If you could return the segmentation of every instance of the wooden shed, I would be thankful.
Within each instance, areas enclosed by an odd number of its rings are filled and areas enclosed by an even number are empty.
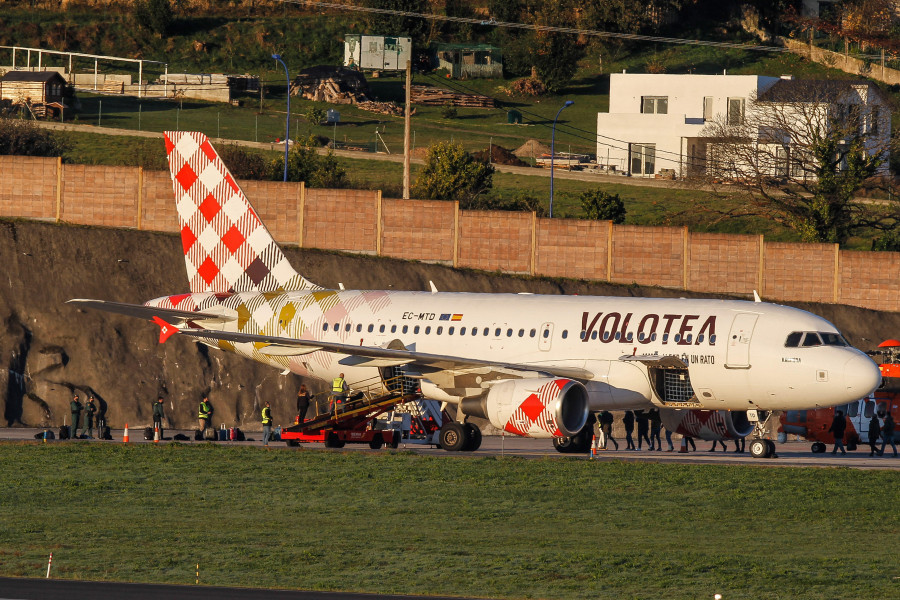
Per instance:
[[[56,71],[9,71],[0,78],[0,101],[6,100],[14,104],[24,104],[30,107],[37,107],[44,113],[48,107],[62,108],[66,83],[65,79]]]

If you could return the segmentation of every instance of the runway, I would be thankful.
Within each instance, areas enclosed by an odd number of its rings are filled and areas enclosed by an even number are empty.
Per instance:
[[[91,598],[97,600],[120,600],[125,597],[131,600],[154,600],[158,599],[175,600],[183,599],[200,600],[388,600],[467,600],[459,597],[454,598],[433,596],[388,595],[336,592],[296,591],[247,588],[228,588],[224,587],[121,583],[44,579],[10,578],[0,577],[0,600],[68,600],[72,598]]]
[[[777,457],[766,459],[753,458],[748,451],[742,454],[733,452],[733,443],[729,443],[729,451],[708,452],[711,442],[696,441],[698,451],[681,454],[677,440],[674,451],[637,451],[613,450],[599,451],[594,459],[584,454],[562,454],[556,451],[550,439],[534,439],[515,436],[484,436],[481,448],[474,452],[448,452],[434,446],[411,443],[401,443],[398,450],[439,457],[456,457],[511,456],[539,459],[582,460],[692,464],[742,465],[762,467],[805,467],[828,468],[840,467],[857,469],[900,470],[900,458],[891,457],[889,446],[884,457],[869,457],[869,446],[861,446],[855,451],[844,455],[827,453],[821,454],[811,453],[811,443],[792,441],[777,444]],[[287,447],[284,442],[276,441],[269,444],[271,450],[294,452],[317,450],[333,452],[383,452],[387,450],[371,450],[367,444],[348,444],[340,449],[327,449],[320,443],[303,444],[295,448]],[[0,441],[29,441],[41,443],[35,436],[44,430],[31,428],[0,428]],[[261,432],[245,432],[249,440],[241,442],[179,442],[186,444],[212,443],[247,446],[262,446]],[[53,440],[47,443],[122,443],[123,430],[112,430],[113,441],[89,440],[67,441]],[[130,429],[129,443],[154,443],[143,439],[143,428]],[[171,437],[179,433],[193,439],[193,431],[165,430],[165,439],[160,444],[172,443]],[[624,441],[619,440],[620,447],[624,447]]]

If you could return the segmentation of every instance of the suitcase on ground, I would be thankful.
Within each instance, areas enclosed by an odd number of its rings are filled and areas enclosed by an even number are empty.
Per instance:
[[[194,440],[197,441],[201,441],[203,440],[203,436],[202,432],[198,429],[194,431]]]
[[[236,428],[232,427],[228,430],[228,437],[229,441],[236,441],[237,437],[236,430]]]
[[[152,427],[146,427],[144,431],[144,439],[147,440],[153,440],[154,436],[154,432]]]
[[[245,436],[243,432],[239,428],[235,428],[236,437],[236,441],[245,441]]]
[[[219,431],[218,429],[218,441],[222,442],[227,441],[228,441],[228,430],[224,429],[220,429]]]
[[[216,441],[218,438],[216,430],[211,428],[208,428],[205,432],[205,440],[208,441]]]
[[[102,429],[100,437],[104,440],[112,440],[111,431],[109,427],[105,425]]]
[[[66,440],[70,438],[69,426],[65,425],[60,426],[58,434],[60,440]]]

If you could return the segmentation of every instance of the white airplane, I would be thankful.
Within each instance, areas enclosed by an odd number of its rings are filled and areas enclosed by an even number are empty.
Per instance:
[[[761,302],[714,300],[467,293],[424,292],[325,290],[294,271],[205,135],[195,132],[166,132],[165,138],[191,292],[157,298],[141,305],[82,299],[69,300],[75,305],[154,320],[161,328],[161,342],[176,333],[193,337],[198,342],[304,376],[330,381],[343,372],[349,385],[398,373],[415,381],[424,397],[457,405],[457,420],[443,425],[440,440],[445,450],[471,450],[480,443],[481,432],[466,419],[480,416],[507,433],[553,440],[560,451],[587,450],[594,411],[661,407],[666,424],[708,439],[748,435],[763,411],[803,409],[844,404],[869,395],[882,381],[876,363],[849,345],[831,322],[803,310]],[[752,441],[751,454],[766,457],[775,451],[770,441]]]

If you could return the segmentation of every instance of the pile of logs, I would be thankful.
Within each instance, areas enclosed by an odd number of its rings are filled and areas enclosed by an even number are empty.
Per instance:
[[[322,101],[334,104],[350,104],[367,100],[366,94],[368,87],[363,75],[357,71],[339,67],[319,66],[303,70],[291,83],[291,95],[299,95],[307,99],[315,101]]]
[[[444,89],[435,87],[418,85],[419,86],[412,86],[410,92],[410,98],[412,103],[417,104],[442,106],[447,104],[460,107],[491,108],[495,108],[495,103],[494,99],[487,96],[472,94],[459,93]]]

